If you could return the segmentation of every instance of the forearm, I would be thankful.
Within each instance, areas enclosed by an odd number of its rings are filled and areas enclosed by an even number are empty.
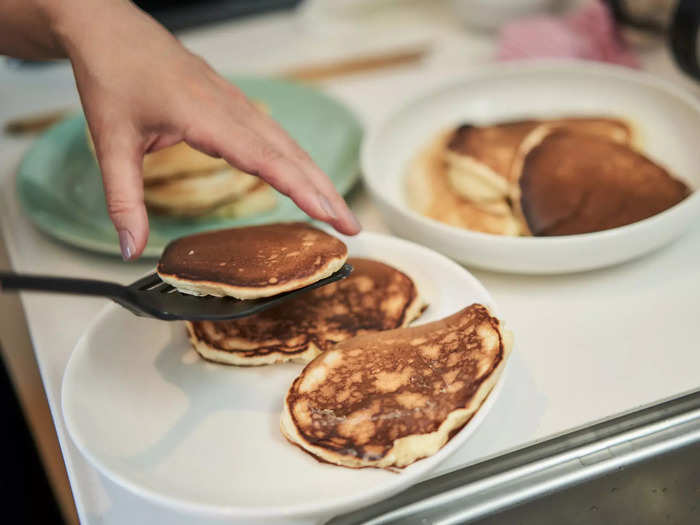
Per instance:
[[[40,60],[69,57],[80,48],[89,46],[91,39],[98,35],[106,37],[109,32],[110,20],[120,20],[123,13],[137,13],[141,12],[129,0],[0,0],[0,53],[20,58]]]
[[[47,59],[64,57],[65,53],[50,28],[48,16],[41,2],[33,0],[0,0],[0,54],[3,54],[26,59]]]

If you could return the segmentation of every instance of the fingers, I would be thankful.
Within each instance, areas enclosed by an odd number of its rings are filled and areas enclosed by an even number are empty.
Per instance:
[[[207,131],[188,135],[187,140],[193,146],[206,151],[213,151],[230,163],[249,173],[258,175],[282,193],[288,196],[304,211],[313,218],[327,222],[343,233],[353,234],[359,232],[359,226],[349,210],[344,214],[343,206],[348,209],[329,181],[327,185],[319,184],[317,178],[304,169],[289,153],[285,153],[278,145],[273,143],[254,131],[248,123],[233,123],[228,119],[217,124],[207,126]],[[342,206],[337,203],[340,199]]]
[[[266,115],[261,115],[261,121],[258,125],[262,130],[258,134],[266,133],[269,129],[270,137],[276,140],[276,143],[282,152],[295,162],[301,171],[305,173],[325,202],[333,211],[338,221],[333,225],[343,233],[352,235],[359,233],[361,226],[342,197],[338,192],[330,179],[301,147],[272,119]]]
[[[128,132],[103,133],[95,137],[96,150],[102,174],[108,213],[118,233],[123,260],[133,260],[141,254],[146,244],[149,232],[148,221],[143,198],[143,190],[141,169],[142,163],[142,156],[136,136]]]
[[[242,101],[246,106],[246,110],[239,116],[240,124],[250,129],[259,137],[267,142],[278,154],[283,156],[288,163],[294,165],[297,171],[304,175],[306,183],[305,191],[314,191],[322,207],[331,220],[328,221],[339,231],[346,234],[357,234],[361,228],[359,223],[335,188],[326,174],[320,169],[306,152],[286,133],[282,127],[269,116],[258,110],[250,103]],[[232,100],[241,100],[239,95]],[[260,175],[265,179],[265,174],[261,172]]]

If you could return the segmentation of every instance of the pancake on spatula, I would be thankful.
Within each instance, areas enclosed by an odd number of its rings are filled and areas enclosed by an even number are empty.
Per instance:
[[[286,395],[281,421],[281,431],[289,441],[321,460],[348,467],[403,467],[437,452],[477,411],[497,381],[512,347],[512,336],[483,305],[473,304],[458,313],[438,321],[415,327],[409,327],[353,338],[338,344],[309,363],[295,380]]]
[[[547,236],[576,234],[600,231],[633,223],[657,214],[682,201],[689,193],[688,187],[681,181],[673,177],[663,168],[645,156],[621,144],[592,135],[561,130],[554,130],[542,138],[525,156],[519,181],[522,212],[533,235]]]
[[[181,238],[170,243],[165,249],[158,264],[157,272],[161,279],[184,293],[199,295],[230,296],[245,300],[267,297],[304,287],[331,275],[342,267],[347,257],[347,247],[342,241],[308,224],[299,223],[279,223],[206,232]]]
[[[422,313],[423,303],[411,278],[402,272],[384,263],[369,259],[351,258],[347,261],[353,268],[351,275],[343,280],[312,290],[280,305],[251,316],[235,320],[219,322],[188,322],[187,327],[193,346],[203,358],[221,363],[245,366],[270,364],[288,361],[308,362],[338,342],[360,335],[406,326]]]

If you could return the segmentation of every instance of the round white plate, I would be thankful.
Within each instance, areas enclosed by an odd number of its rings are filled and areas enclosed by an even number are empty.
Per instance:
[[[187,341],[183,324],[141,319],[116,306],[109,306],[98,316],[76,346],[64,376],[62,398],[64,418],[70,434],[78,448],[105,476],[143,497],[183,511],[234,518],[248,524],[255,518],[267,523],[273,518],[333,514],[384,498],[412,484],[461,446],[484,418],[499,391],[502,379],[473,419],[435,456],[418,461],[398,474],[376,469],[355,470],[322,464],[286,441],[279,432],[279,417],[285,392],[303,366],[291,364],[264,367],[240,368],[209,363],[199,358]],[[370,257],[390,263],[413,277],[429,306],[419,323],[437,320],[477,301],[496,310],[490,295],[477,280],[462,267],[431,250],[403,240],[365,232],[354,238],[344,238],[351,256]]]
[[[600,115],[619,116],[631,120],[640,134],[642,151],[695,189],[700,188],[700,102],[690,95],[650,75],[620,67],[589,63],[564,61],[494,65],[466,78],[423,96],[390,115],[384,123],[371,130],[362,147],[362,170],[366,185],[389,226],[400,235],[435,249],[457,260],[474,266],[502,271],[526,273],[560,273],[593,269],[625,261],[655,249],[680,236],[700,213],[700,192],[696,191],[681,203],[662,213],[631,225],[595,233],[554,237],[509,237],[479,233],[447,225],[420,215],[408,207],[404,191],[405,175],[411,159],[437,132],[464,122],[483,123],[531,117],[542,118],[566,115]]]

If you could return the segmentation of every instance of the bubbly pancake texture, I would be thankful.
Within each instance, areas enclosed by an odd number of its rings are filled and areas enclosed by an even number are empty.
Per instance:
[[[423,305],[414,282],[404,273],[384,263],[369,259],[349,258],[353,271],[349,277],[311,291],[258,314],[239,319],[220,322],[188,322],[187,326],[193,346],[204,358],[221,363],[247,366],[270,364],[287,361],[308,362],[337,343],[355,336],[406,326],[421,314]]]
[[[421,326],[404,328],[354,338],[340,343],[308,364],[286,394],[280,429],[287,439],[323,461],[349,467],[403,467],[435,453],[474,415],[497,381],[512,347],[512,336],[484,305],[474,304],[447,318]]]
[[[342,241],[306,223],[277,223],[200,233],[175,240],[166,247],[158,264],[157,271],[162,280],[171,284],[181,292],[197,295],[231,296],[241,299],[252,299],[271,296],[306,286],[330,275],[341,268],[347,257],[347,247]]]

